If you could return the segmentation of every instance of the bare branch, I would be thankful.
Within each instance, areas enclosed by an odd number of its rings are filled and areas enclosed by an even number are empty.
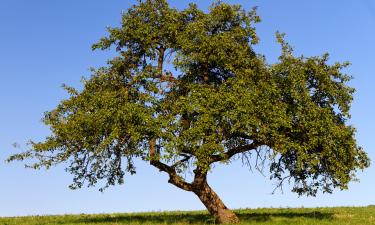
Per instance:
[[[191,155],[183,154],[179,154],[184,157],[184,158],[178,161],[171,166],[173,168],[175,168],[181,165],[191,159],[192,156]]]
[[[275,194],[278,188],[279,189],[281,190],[281,193],[284,193],[283,189],[283,185],[286,179],[287,181],[287,178],[290,183],[291,176],[287,176],[283,178],[276,184],[276,185],[272,192],[272,194]]]
[[[219,155],[215,155],[211,156],[210,164],[211,163],[212,163],[230,159],[233,156],[237,154],[242,153],[248,151],[257,149],[260,145],[258,142],[254,141],[250,144],[241,146],[233,148],[224,153]]]

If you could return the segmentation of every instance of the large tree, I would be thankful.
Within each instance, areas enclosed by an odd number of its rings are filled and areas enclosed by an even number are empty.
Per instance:
[[[207,183],[207,174],[215,163],[221,162],[228,163],[240,158],[247,159],[253,155],[269,165],[271,178],[277,180],[280,187],[286,181],[293,186],[293,192],[314,196],[319,190],[330,193],[335,188],[346,189],[349,182],[355,178],[354,173],[369,166],[368,155],[355,143],[355,129],[347,124],[354,89],[346,85],[350,77],[342,72],[347,63],[329,64],[327,54],[320,57],[295,57],[291,48],[284,40],[283,35],[277,34],[277,39],[283,50],[278,62],[271,64],[266,62],[265,57],[255,52],[253,46],[259,41],[253,25],[260,21],[255,10],[245,11],[240,5],[230,5],[219,1],[213,4],[206,13],[193,4],[181,11],[170,7],[165,0],[146,0],[134,5],[123,14],[121,27],[108,29],[109,35],[93,45],[93,49],[107,49],[114,47],[119,55],[110,60],[107,66],[93,71],[91,77],[83,81],[84,87],[80,90],[65,86],[70,97],[62,102],[53,110],[45,114],[43,122],[51,128],[51,135],[42,142],[32,142],[30,150],[10,157],[8,161],[34,159],[29,165],[33,168],[49,167],[68,161],[67,170],[75,176],[71,188],[81,188],[84,184],[93,185],[103,179],[106,183],[105,187],[122,183],[126,172],[135,173],[134,159],[139,158],[169,175],[169,182],[179,188],[195,193],[211,214],[221,223],[238,223],[238,217],[229,210]],[[189,182],[183,175],[188,171],[193,172],[193,176]],[[250,165],[258,160],[249,160]]]

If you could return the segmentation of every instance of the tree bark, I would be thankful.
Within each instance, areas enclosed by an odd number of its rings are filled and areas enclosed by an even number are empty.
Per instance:
[[[228,209],[219,197],[212,189],[205,180],[203,183],[202,183],[198,186],[194,185],[193,191],[198,197],[205,206],[211,215],[215,217],[217,222],[221,224],[230,224],[239,223],[239,218],[229,209]]]
[[[190,191],[196,194],[201,201],[205,206],[211,215],[215,217],[216,221],[221,224],[230,224],[239,223],[239,218],[229,209],[225,205],[216,193],[212,189],[207,182],[207,173],[202,173],[198,170],[195,170],[195,177],[193,182],[189,183],[185,182],[182,178],[178,176],[174,168],[163,163],[157,160],[151,159],[150,164],[157,168],[161,171],[168,173],[170,178],[168,182],[179,188],[180,188],[186,191]]]
[[[202,168],[198,167],[194,170],[194,179],[192,183],[186,182],[183,178],[179,176],[175,169],[175,167],[177,164],[189,159],[189,156],[185,156],[185,158],[179,161],[175,164],[171,166],[161,162],[156,152],[155,146],[156,144],[156,139],[154,138],[149,141],[149,146],[150,164],[157,168],[161,171],[166,172],[169,176],[169,180],[168,182],[186,191],[190,191],[196,194],[200,200],[205,206],[211,215],[215,217],[217,223],[224,224],[234,224],[240,222],[239,218],[229,209],[225,205],[219,197],[207,183],[207,171],[203,170]],[[232,157],[235,153],[239,153],[245,151],[245,149],[251,149],[256,148],[257,143],[252,143],[252,144],[232,149],[228,151],[224,157],[220,156],[213,156],[211,163]]]

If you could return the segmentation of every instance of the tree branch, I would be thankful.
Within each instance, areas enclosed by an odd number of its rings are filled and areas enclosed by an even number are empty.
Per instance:
[[[224,153],[219,155],[215,155],[211,156],[210,164],[216,162],[230,159],[233,156],[239,153],[241,153],[258,148],[260,145],[260,143],[254,141],[250,144],[241,146],[233,148]]]
[[[169,175],[169,180],[168,182],[182,189],[187,191],[191,191],[192,190],[192,186],[191,184],[184,181],[177,173],[175,169],[176,165],[170,166],[159,161],[159,155],[156,155],[155,147],[156,143],[156,139],[154,138],[150,140],[149,144],[149,148],[150,164],[155,167],[159,169],[160,171],[165,172]],[[181,162],[185,160],[189,160],[186,158],[178,162]]]
[[[184,157],[184,158],[178,161],[171,166],[173,168],[175,168],[180,165],[186,162],[190,159],[191,159],[192,156],[191,155],[183,154],[179,154]]]
[[[168,173],[169,177],[169,181],[168,182],[186,191],[192,191],[192,185],[189,183],[185,181],[179,176],[178,175],[175,170],[174,167],[169,166],[157,160],[155,160],[151,159],[150,164],[155,167],[159,169],[161,171]]]
[[[160,74],[161,77],[163,72],[164,57],[165,51],[166,49],[162,46],[161,45],[158,49],[159,51],[158,64],[158,68],[157,66],[158,71]]]
[[[204,170],[203,171],[201,167],[197,166],[197,168],[193,171],[195,175],[194,174],[194,179],[192,185],[193,189],[199,189],[203,186],[201,185],[207,182],[207,171]]]

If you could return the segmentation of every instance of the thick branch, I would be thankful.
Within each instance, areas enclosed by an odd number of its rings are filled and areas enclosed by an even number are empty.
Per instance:
[[[155,159],[156,155],[156,139],[154,138],[150,140],[149,143],[149,156],[151,159],[151,160]]]
[[[163,70],[164,58],[165,48],[161,46],[159,49],[158,68],[157,66],[158,71],[160,74],[160,76],[162,76]]]
[[[201,168],[199,166],[193,171],[195,175],[194,174],[194,179],[192,185],[194,190],[192,191],[196,191],[202,188],[203,185],[207,183],[207,171],[205,171]]]
[[[186,182],[179,176],[178,175],[173,167],[167,165],[157,160],[152,160],[151,158],[150,164],[157,168],[161,171],[168,173],[169,177],[169,181],[168,182],[184,190],[188,191],[192,191],[192,186],[190,183]]]
[[[250,144],[237,147],[231,149],[224,153],[219,155],[215,155],[211,156],[210,164],[216,162],[230,159],[233,156],[237,154],[241,153],[258,148],[260,145],[258,142],[254,141],[254,142]]]
[[[177,174],[175,170],[175,166],[170,166],[159,161],[159,155],[156,155],[155,146],[156,141],[157,140],[153,139],[149,141],[149,148],[150,164],[155,167],[159,169],[160,171],[165,172],[169,175],[169,180],[168,182],[182,189],[187,191],[191,191],[192,190],[192,186],[191,184],[186,182]]]

